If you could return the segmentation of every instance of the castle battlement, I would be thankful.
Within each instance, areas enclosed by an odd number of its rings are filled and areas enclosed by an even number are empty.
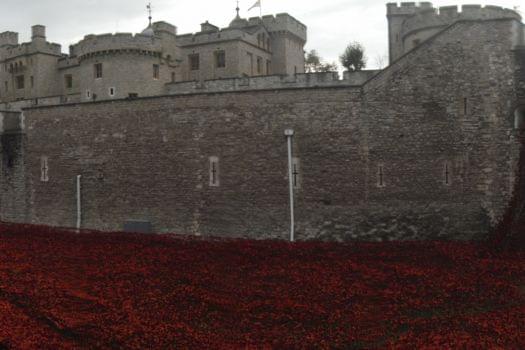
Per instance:
[[[422,2],[418,3],[412,2],[402,2],[399,6],[398,3],[387,3],[387,16],[407,16],[412,15],[419,11],[433,8],[432,2]]]
[[[460,20],[480,20],[503,19],[505,18],[521,20],[521,16],[516,11],[496,6],[467,5],[463,5],[460,12],[457,6],[449,6],[437,8],[418,8],[414,14],[405,20],[402,30],[402,35],[407,36],[415,31],[424,30],[433,27],[449,25]]]
[[[85,36],[79,43],[72,45],[70,55],[75,56],[82,57],[100,52],[123,51],[127,50],[153,52],[157,53],[162,51],[161,41],[155,37],[141,34],[121,33],[113,34],[109,33],[107,34],[93,35],[93,34]]]
[[[307,27],[299,21],[290,15],[286,13],[280,13],[274,16],[270,15],[264,16],[261,18],[262,22],[270,33],[275,32],[288,32],[293,34],[305,42],[307,39]]]
[[[10,45],[15,46],[13,45],[18,45],[18,34],[17,32],[5,31],[7,32],[0,33],[0,46]]]
[[[177,36],[177,44],[181,46],[200,45],[215,42],[242,38],[244,33],[241,29],[231,28],[224,28],[218,31],[209,31],[194,33],[190,33],[182,35]]]
[[[2,60],[8,60],[16,58],[20,56],[32,54],[37,52],[42,53],[59,56],[61,55],[61,45],[56,43],[44,42],[39,42],[37,43],[33,42],[21,43],[23,44],[13,45],[9,46],[3,49]]]
[[[262,17],[252,17],[245,21],[247,26],[255,26],[264,25],[268,32],[273,33],[291,33],[305,42],[307,38],[307,27],[299,21],[284,12],[276,15],[266,15]],[[185,46],[195,45],[208,43],[216,41],[221,41],[242,38],[244,33],[243,27],[230,27],[219,29],[212,25],[204,23],[200,26],[205,29],[200,32],[183,34],[177,36],[178,44]]]

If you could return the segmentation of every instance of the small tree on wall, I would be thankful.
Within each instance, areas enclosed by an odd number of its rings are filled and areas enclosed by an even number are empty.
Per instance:
[[[322,72],[330,72],[337,71],[338,68],[336,62],[328,63],[324,63],[322,58],[319,55],[316,50],[312,50],[306,53],[305,62],[305,70],[307,73]]]
[[[359,71],[366,67],[366,57],[364,51],[364,47],[360,43],[356,42],[351,42],[346,48],[344,52],[340,57],[341,64],[350,72]]]
[[[321,59],[319,55],[316,50],[312,50],[306,53],[305,64],[305,70],[307,73],[316,72],[320,69],[321,65]]]

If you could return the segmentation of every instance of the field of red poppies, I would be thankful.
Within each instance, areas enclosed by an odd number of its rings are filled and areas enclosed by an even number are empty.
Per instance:
[[[137,234],[77,233],[39,227],[6,225],[0,226],[0,349],[145,348],[225,348],[267,349],[272,348],[368,349],[375,348],[424,348],[525,349],[525,252],[492,253],[475,243],[418,242],[392,243],[338,243],[225,240],[205,240],[186,237],[141,235]]]

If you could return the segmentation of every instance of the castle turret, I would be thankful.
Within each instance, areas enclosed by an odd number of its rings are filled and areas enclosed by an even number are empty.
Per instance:
[[[7,45],[18,45],[18,33],[9,31],[5,31],[7,32],[0,33],[0,47]]]
[[[387,16],[389,24],[389,46],[390,62],[395,60],[447,27],[458,21],[475,20],[513,19],[521,23],[521,16],[516,11],[496,6],[467,5],[463,5],[460,12],[457,6],[449,6],[438,8],[434,8],[430,2],[422,2],[418,4],[410,2],[411,3],[402,3],[399,7],[396,2],[387,4]]]
[[[273,60],[272,65],[274,74],[289,74],[304,73],[304,48],[307,38],[307,27],[287,13],[279,13],[275,17],[270,15],[262,17],[262,21],[271,36],[271,51],[273,55]]]
[[[32,42],[41,41],[45,42],[46,40],[46,27],[42,25],[36,25],[32,26]]]
[[[402,38],[401,35],[403,24],[405,20],[415,14],[417,10],[416,3],[412,2],[403,2],[399,7],[397,3],[388,3],[387,6],[388,31],[389,41],[389,62],[391,63],[402,55],[404,51]],[[429,3],[423,3],[426,7]]]

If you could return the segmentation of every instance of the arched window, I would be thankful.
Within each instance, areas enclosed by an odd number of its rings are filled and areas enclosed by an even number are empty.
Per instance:
[[[525,105],[517,107],[514,113],[514,128],[517,130],[521,130],[521,131],[525,130]]]

